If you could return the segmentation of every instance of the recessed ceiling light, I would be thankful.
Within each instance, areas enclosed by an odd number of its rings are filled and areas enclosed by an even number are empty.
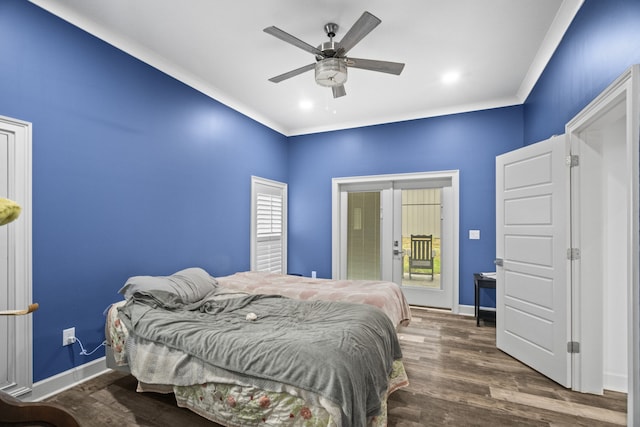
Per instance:
[[[301,100],[299,103],[299,108],[303,110],[309,110],[313,108],[313,104],[311,100]]]
[[[456,71],[450,71],[452,72],[445,73],[442,77],[442,82],[446,84],[451,84],[457,82],[460,78],[460,72]]]

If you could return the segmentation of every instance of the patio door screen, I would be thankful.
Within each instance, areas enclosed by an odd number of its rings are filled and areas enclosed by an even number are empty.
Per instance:
[[[377,191],[370,191],[366,192],[347,192],[348,205],[347,232],[347,279],[372,280],[380,280],[381,258],[381,230],[380,207],[381,193]]]

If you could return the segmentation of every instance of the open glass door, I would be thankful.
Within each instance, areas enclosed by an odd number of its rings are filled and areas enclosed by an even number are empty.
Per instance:
[[[399,182],[394,192],[394,256],[393,281],[401,285],[404,293],[411,304],[450,309],[452,308],[452,293],[451,278],[447,276],[447,254],[447,226],[450,222],[444,210],[448,207],[445,199],[450,197],[449,187],[430,187],[414,188],[416,183],[406,186]]]

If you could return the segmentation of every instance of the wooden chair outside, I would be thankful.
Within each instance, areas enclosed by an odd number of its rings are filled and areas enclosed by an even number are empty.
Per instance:
[[[434,277],[433,243],[432,235],[411,235],[411,243],[409,259],[409,279],[412,280],[412,274],[416,269],[427,270],[426,274],[430,274],[432,281]]]

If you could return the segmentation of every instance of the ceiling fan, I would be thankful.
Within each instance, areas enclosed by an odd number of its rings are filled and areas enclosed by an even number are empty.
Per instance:
[[[324,42],[317,48],[274,26],[264,28],[265,32],[306,51],[316,56],[316,62],[268,79],[269,81],[277,83],[315,68],[315,79],[318,85],[332,87],[333,97],[337,98],[346,95],[344,84],[347,80],[347,68],[350,67],[398,75],[402,72],[405,64],[393,62],[346,57],[347,52],[373,30],[376,26],[380,24],[381,20],[365,10],[362,15],[339,42],[333,40],[339,27],[334,23],[329,23],[324,26],[324,30],[329,38],[329,42]]]

